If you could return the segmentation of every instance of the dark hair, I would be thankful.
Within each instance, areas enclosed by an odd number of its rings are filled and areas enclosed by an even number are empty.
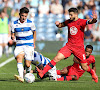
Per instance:
[[[78,13],[78,9],[76,8],[71,8],[67,11],[71,12]]]
[[[29,13],[29,9],[26,7],[24,7],[20,9],[20,14],[23,13]]]
[[[93,50],[93,46],[91,45],[87,45],[86,48],[89,48]]]
[[[4,13],[4,9],[0,11],[0,15],[2,13]]]

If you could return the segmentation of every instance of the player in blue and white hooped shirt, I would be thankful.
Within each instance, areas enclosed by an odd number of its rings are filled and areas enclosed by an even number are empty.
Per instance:
[[[34,23],[30,20],[27,19],[28,13],[29,13],[29,9],[25,7],[24,7],[20,9],[20,13],[19,14],[20,18],[17,20],[13,22],[12,21],[11,30],[11,38],[14,40],[16,37],[16,47],[14,51],[14,54],[17,61],[17,68],[19,75],[15,75],[15,78],[20,81],[23,82],[24,82],[23,75],[23,70],[24,72],[22,61],[24,57],[26,60],[26,69],[28,72],[31,62],[31,60],[34,60],[34,56],[33,56],[35,44],[36,37],[36,33],[35,28],[36,30]]]
[[[43,65],[44,68],[46,64],[47,65],[51,60],[49,58],[45,57],[40,53],[36,51],[34,51],[34,56],[33,54],[34,58],[34,61],[33,59],[31,63],[37,66],[38,67],[40,67],[40,65]],[[53,67],[53,68],[48,71],[50,78],[50,79],[55,80],[56,80],[57,76],[56,70],[56,66]],[[42,66],[41,67],[42,69]]]

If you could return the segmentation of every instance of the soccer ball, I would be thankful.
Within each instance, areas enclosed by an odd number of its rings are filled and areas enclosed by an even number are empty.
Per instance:
[[[27,83],[33,83],[35,80],[35,76],[31,73],[27,73],[24,78]]]

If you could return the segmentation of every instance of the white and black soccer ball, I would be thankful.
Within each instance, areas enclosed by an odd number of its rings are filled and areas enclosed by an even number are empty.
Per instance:
[[[27,73],[24,78],[27,83],[33,83],[35,80],[35,76],[31,73]]]

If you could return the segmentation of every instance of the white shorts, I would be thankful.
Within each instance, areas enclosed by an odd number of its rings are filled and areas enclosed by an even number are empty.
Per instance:
[[[56,66],[53,67],[53,68],[48,71],[49,72],[49,76],[53,76],[52,77],[55,81],[57,77]]]
[[[30,46],[16,46],[15,50],[14,51],[14,56],[17,57],[17,55],[21,54],[22,53],[23,53],[25,54],[25,58],[24,56],[25,60],[30,60],[28,61],[34,60],[34,53],[33,55],[34,51],[34,47]]]
[[[0,42],[1,44],[6,43],[8,43],[8,34],[0,34]]]

